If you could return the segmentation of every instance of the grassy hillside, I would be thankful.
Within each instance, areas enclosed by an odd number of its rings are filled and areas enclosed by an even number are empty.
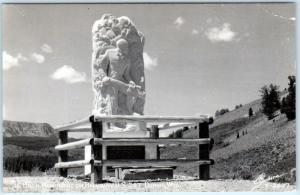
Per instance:
[[[215,118],[215,122],[212,124],[211,128],[217,126],[221,124],[228,123],[235,120],[248,117],[249,108],[252,108],[254,114],[256,113],[260,113],[262,108],[261,103],[261,99],[258,99],[253,101],[243,105],[243,106],[239,108],[226,113],[217,118]],[[286,96],[288,92],[286,91],[281,91],[279,95],[282,98]]]
[[[212,126],[213,127],[217,126],[221,124],[230,122],[237,119],[244,118],[248,116],[248,112],[250,107],[252,108],[254,113],[258,113],[260,111],[261,107],[261,99],[258,99],[246,104],[239,108],[226,113],[215,119],[215,120]]]
[[[296,151],[295,147],[296,143],[296,121],[288,121],[285,115],[280,114],[272,120],[268,120],[261,112],[260,100],[256,100],[246,105],[225,114],[215,120],[214,124],[210,126],[210,135],[215,141],[214,147],[209,156],[216,161],[215,165],[211,166],[211,176],[214,178],[231,178],[252,179],[263,173],[270,176],[286,174],[278,180],[289,182],[289,173],[291,169],[296,167],[296,163],[295,159]],[[161,151],[162,158],[183,158],[194,159],[198,157],[198,146],[181,147],[167,147]],[[193,176],[196,171],[196,167],[180,167],[176,170],[180,173]],[[185,132],[183,137],[188,138],[193,138],[198,135],[196,130],[192,129]],[[255,114],[250,118],[246,116],[250,107],[254,110]],[[236,137],[239,131],[239,138]]]

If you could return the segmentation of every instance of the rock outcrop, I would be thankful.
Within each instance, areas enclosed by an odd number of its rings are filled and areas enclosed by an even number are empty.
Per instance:
[[[46,137],[51,136],[55,134],[53,127],[47,123],[40,123],[24,122],[14,121],[4,120],[3,123],[3,134],[5,137],[24,136],[35,136]]]

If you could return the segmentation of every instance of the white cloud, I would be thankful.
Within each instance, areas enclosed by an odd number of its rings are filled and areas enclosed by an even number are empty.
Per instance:
[[[30,55],[31,59],[37,63],[41,64],[45,61],[45,57],[43,55],[33,52],[35,53],[33,53]]]
[[[185,23],[185,19],[184,18],[180,16],[180,17],[177,18],[174,22],[175,25],[177,29],[180,29],[183,24]]]
[[[228,42],[234,40],[234,38],[238,34],[230,29],[230,24],[228,23],[224,23],[222,26],[218,27],[214,27],[207,30],[205,34],[210,41],[215,42],[222,42],[220,41]]]
[[[86,75],[83,71],[82,73],[77,71],[72,67],[68,65],[63,65],[63,66],[57,69],[50,77],[55,80],[62,80],[66,82],[71,84],[74,83],[85,82],[86,80]]]
[[[29,60],[21,54],[20,53],[15,57],[9,54],[5,51],[4,50],[2,55],[3,61],[3,69],[6,70],[7,70],[13,67],[20,66],[22,61],[24,61],[22,62]]]
[[[198,33],[200,32],[196,29],[192,29],[192,30],[191,34],[194,35],[200,34]]]
[[[46,53],[52,53],[53,51],[51,47],[52,46],[47,45],[49,44],[44,44],[41,46],[41,50]]]
[[[295,21],[297,19],[294,17],[290,17],[289,20]]]
[[[153,69],[158,65],[158,61],[157,58],[156,58],[149,56],[145,51],[143,54],[145,68],[148,70],[152,70]]]

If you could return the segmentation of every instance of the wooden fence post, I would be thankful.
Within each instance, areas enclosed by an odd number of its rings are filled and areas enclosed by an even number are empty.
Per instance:
[[[59,131],[58,136],[58,145],[66,144],[68,141],[68,132],[66,131]],[[60,150],[62,151],[58,151],[58,160],[59,164],[61,162],[67,162],[68,160],[68,150]],[[68,176],[68,169],[66,168],[58,168],[58,172],[59,176],[66,177]]]
[[[152,125],[151,127],[150,134],[150,138],[154,139],[158,139],[159,137],[159,130],[158,125]],[[160,159],[160,152],[159,145],[156,145],[156,159]]]
[[[94,161],[92,161],[91,168],[91,183],[95,184],[97,183],[101,183],[103,182],[102,178],[103,168],[102,164],[101,166],[96,166],[94,165]],[[95,122],[94,120],[94,116],[91,116],[90,119],[92,130],[93,139],[94,138],[102,138],[103,132],[103,125],[102,121],[98,122]],[[93,160],[102,161],[102,145],[94,145],[93,143],[92,148],[92,158]]]
[[[209,148],[210,144],[203,144],[199,145],[199,160],[209,160]],[[199,171],[198,175],[200,180],[209,180],[210,176],[209,165],[199,165]],[[201,122],[203,123],[199,123],[199,138],[209,138],[209,123],[205,122]]]

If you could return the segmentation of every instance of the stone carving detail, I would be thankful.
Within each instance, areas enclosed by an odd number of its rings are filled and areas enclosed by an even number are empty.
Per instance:
[[[93,43],[92,66],[92,79],[94,95],[94,103],[93,114],[106,115],[130,115],[135,114],[143,115],[145,100],[145,79],[144,70],[143,49],[145,41],[144,36],[136,28],[132,21],[127,16],[116,17],[110,14],[104,14],[100,20],[96,20],[92,28]]]

